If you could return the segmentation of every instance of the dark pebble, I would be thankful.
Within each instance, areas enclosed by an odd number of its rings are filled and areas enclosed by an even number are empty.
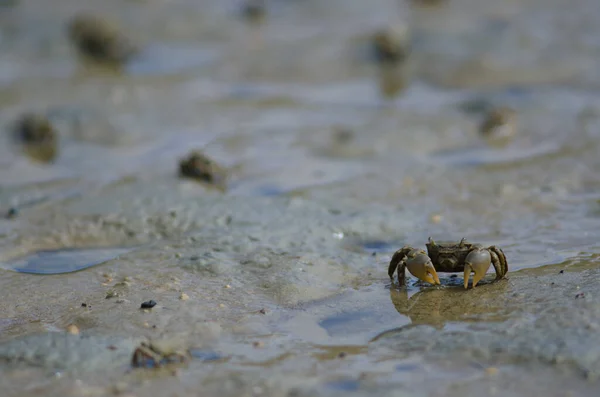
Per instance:
[[[346,357],[347,354],[344,352],[340,352],[338,355],[339,358],[343,358]]]
[[[88,307],[88,304],[86,303],[82,303],[81,306],[84,307]]]
[[[451,277],[449,278],[455,278],[459,277],[455,274],[453,274],[449,276]]]
[[[259,312],[260,313],[262,314],[266,314],[266,310],[263,308],[264,309],[260,309]]]
[[[560,272],[558,273],[563,274],[564,272],[564,270],[560,270]]]
[[[373,253],[370,255],[375,256],[378,254],[376,252],[371,252]]]
[[[150,309],[154,307],[157,303],[153,300],[149,300],[149,301],[144,302],[141,304],[141,308],[144,309]]]
[[[583,293],[579,293],[575,295],[576,300],[577,299],[581,298],[585,298],[585,294],[582,292]]]

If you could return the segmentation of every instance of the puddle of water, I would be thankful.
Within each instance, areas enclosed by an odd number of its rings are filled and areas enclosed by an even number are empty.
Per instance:
[[[49,275],[70,273],[86,269],[103,263],[116,258],[120,255],[131,251],[133,248],[97,248],[92,249],[73,249],[51,250],[43,250],[35,252],[24,257],[0,264],[0,268],[23,273],[45,275]]]
[[[330,336],[345,335],[349,333],[368,332],[372,329],[372,325],[376,320],[373,312],[365,311],[361,311],[357,312],[341,313],[340,314],[329,317],[319,322],[320,326],[325,329]]]
[[[343,247],[347,250],[352,252],[376,254],[391,253],[395,252],[400,247],[404,246],[404,243],[400,241],[390,241],[374,239],[363,239],[351,237],[344,239]]]
[[[139,58],[134,59],[127,67],[127,72],[138,76],[156,75],[177,74],[189,70],[204,66],[213,61],[218,53],[214,50],[199,49],[182,45],[159,45],[155,44],[146,48]]]
[[[496,148],[482,147],[473,147],[439,151],[430,154],[429,157],[444,164],[462,166],[473,166],[503,164],[512,164],[521,161],[531,161],[536,158],[557,153],[560,149],[560,145],[550,142],[548,143],[540,143],[533,147],[518,148],[514,147],[500,149]]]
[[[395,370],[399,372],[410,372],[418,370],[421,368],[420,365],[413,363],[403,363],[395,366]]]
[[[343,379],[345,380],[340,380],[326,383],[326,387],[337,391],[354,392],[359,390],[360,385],[359,381],[350,379]]]
[[[191,356],[195,359],[196,359],[200,360],[204,362],[217,361],[223,359],[224,357],[217,353],[216,352],[197,349],[191,349],[189,352]]]

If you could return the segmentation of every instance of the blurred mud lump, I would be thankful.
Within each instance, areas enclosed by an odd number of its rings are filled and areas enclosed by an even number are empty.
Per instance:
[[[21,145],[26,155],[35,160],[46,163],[51,162],[56,158],[58,151],[58,138],[56,130],[51,123],[45,116],[33,113],[26,113],[16,120],[13,126],[13,138],[16,143]]]
[[[447,4],[449,0],[409,0],[409,1],[413,6],[426,7],[438,7]]]
[[[509,143],[513,138],[516,133],[516,118],[517,116],[515,111],[506,107],[500,107],[492,109],[485,115],[478,128],[478,133],[492,145],[497,146],[503,146]]]
[[[17,6],[17,5],[19,1],[17,0],[0,0],[0,8],[8,8]]]
[[[185,158],[179,161],[179,177],[184,178],[193,179],[202,182],[213,185],[224,189],[227,177],[227,171],[200,151],[193,151]]]
[[[372,50],[375,60],[379,63],[385,65],[395,65],[403,62],[408,58],[410,50],[409,33],[406,27],[402,25],[396,25],[383,28],[373,33],[372,38]]]
[[[333,144],[338,144],[342,145],[349,144],[355,137],[354,131],[346,127],[342,126],[334,126],[332,132],[332,138]]]
[[[410,34],[408,28],[402,24],[396,24],[380,29],[372,34],[371,41],[371,49],[372,57],[379,66],[377,80],[380,94],[385,98],[393,98],[406,88],[409,82],[410,78],[409,56],[411,51]]]
[[[250,22],[257,23],[261,22],[265,19],[267,11],[266,8],[265,0],[245,0],[241,7],[241,15]]]
[[[126,63],[139,52],[138,48],[127,38],[113,22],[103,18],[86,13],[82,13],[73,17],[68,24],[68,36],[71,41],[80,54],[87,59],[92,60],[98,63],[119,66]]]
[[[378,75],[378,86],[380,94],[385,98],[394,98],[408,86],[410,82],[409,76],[404,68],[399,68],[392,65],[383,65],[379,68]]]

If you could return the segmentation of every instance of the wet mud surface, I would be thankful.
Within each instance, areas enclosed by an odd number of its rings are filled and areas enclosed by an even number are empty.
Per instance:
[[[260,21],[240,15],[240,4],[215,1],[93,1],[48,0],[49,7],[23,0],[0,7],[0,122],[0,369],[0,385],[6,396],[349,396],[597,396],[600,389],[600,246],[597,233],[600,219],[600,125],[598,8],[594,1],[451,1],[428,7],[397,1],[269,0]],[[477,288],[464,290],[462,274],[440,273],[441,286],[429,286],[407,273],[408,287],[400,289],[386,274],[391,255],[405,244],[424,249],[429,235],[437,240],[467,240],[501,247],[508,260],[508,277],[495,283],[493,266]],[[118,23],[140,50],[118,70],[82,62],[65,33],[69,19],[83,11],[102,15]],[[369,39],[374,32],[393,23],[410,27],[408,59],[388,71],[369,58]],[[45,117],[54,129],[52,162],[38,162],[12,133],[13,122],[29,112]],[[488,111],[507,106],[516,112],[515,134],[507,144],[493,145],[478,131]],[[186,352],[187,361],[154,368],[132,368],[132,356],[143,342],[165,347],[156,356]],[[198,151],[219,167],[218,187],[210,177],[183,178],[179,161]]]

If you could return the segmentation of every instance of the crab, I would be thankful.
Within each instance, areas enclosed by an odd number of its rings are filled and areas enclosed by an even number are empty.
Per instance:
[[[169,342],[156,341],[154,342],[142,342],[136,349],[133,354],[131,363],[134,368],[148,368],[159,367],[173,363],[186,363],[189,359],[190,356],[188,351],[183,350]]]
[[[504,253],[499,247],[491,246],[486,248],[480,244],[467,242],[465,237],[458,242],[449,242],[437,243],[430,237],[426,245],[427,251],[406,246],[395,252],[391,259],[388,270],[389,277],[393,279],[394,272],[398,269],[398,282],[400,286],[405,285],[405,267],[412,275],[425,282],[436,285],[440,284],[437,272],[464,272],[464,289],[468,288],[470,275],[474,272],[472,285],[474,288],[484,276],[492,264],[496,272],[496,281],[502,279],[508,271],[507,259]]]

